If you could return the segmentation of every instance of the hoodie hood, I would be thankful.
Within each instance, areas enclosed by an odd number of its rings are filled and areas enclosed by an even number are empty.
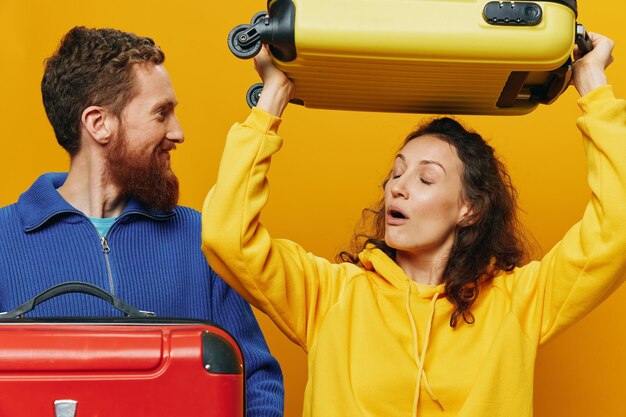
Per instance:
[[[398,264],[381,250],[369,244],[358,256],[365,270],[376,272],[386,284],[394,288],[405,290],[408,282],[412,282],[415,287],[415,293],[420,297],[428,299],[432,299],[437,293],[439,298],[445,296],[445,284],[442,283],[435,286],[414,282],[410,279]]]

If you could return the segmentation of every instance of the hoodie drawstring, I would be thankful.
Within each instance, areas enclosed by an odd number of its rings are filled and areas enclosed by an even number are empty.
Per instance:
[[[422,377],[424,380],[424,387],[432,401],[436,403],[442,411],[444,410],[442,405],[436,397],[429,384],[424,369],[424,365],[425,357],[429,342],[430,334],[435,313],[435,304],[440,293],[436,292],[431,300],[431,310],[425,333],[424,343],[421,354],[418,353],[418,342],[417,329],[413,315],[410,308],[411,283],[409,281],[407,286],[406,311],[411,325],[413,337],[413,352],[416,364],[418,368],[418,375],[415,388],[413,408],[413,417],[417,417],[417,408],[420,397],[421,383]]]

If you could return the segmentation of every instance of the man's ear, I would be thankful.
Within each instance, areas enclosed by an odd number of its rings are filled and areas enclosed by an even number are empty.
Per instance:
[[[81,118],[82,127],[86,130],[90,137],[100,144],[103,145],[109,142],[114,133],[117,128],[117,118],[112,115],[107,109],[99,106],[89,106],[83,112]]]

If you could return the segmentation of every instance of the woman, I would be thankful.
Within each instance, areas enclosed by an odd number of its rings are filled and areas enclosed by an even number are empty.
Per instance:
[[[594,50],[575,62],[573,81],[582,97],[579,103],[584,114],[577,122],[585,141],[592,198],[582,220],[541,260],[521,266],[523,251],[516,229],[514,193],[505,171],[481,138],[449,119],[438,119],[410,135],[397,156],[384,188],[385,192],[374,229],[358,256],[343,254],[345,262],[334,264],[308,253],[293,241],[272,239],[258,219],[268,197],[267,173],[272,155],[279,150],[282,140],[276,133],[282,112],[293,95],[293,84],[273,66],[266,52],[256,58],[256,68],[265,84],[263,95],[247,120],[230,129],[216,184],[206,199],[203,216],[203,249],[212,267],[253,305],[265,312],[288,337],[308,352],[308,375],[303,416],[532,416],[533,371],[538,346],[561,330],[582,317],[614,290],[626,275],[626,215],[622,209],[626,203],[626,102],[615,98],[603,72],[612,60],[613,41],[600,35],[591,34]]]

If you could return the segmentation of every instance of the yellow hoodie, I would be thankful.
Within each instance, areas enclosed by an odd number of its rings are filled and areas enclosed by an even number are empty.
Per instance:
[[[448,323],[454,307],[443,295],[444,285],[430,286],[413,283],[393,260],[375,248],[359,254],[364,268],[347,263],[335,264],[307,252],[293,241],[272,239],[258,219],[268,197],[267,173],[272,155],[280,149],[282,140],[276,133],[280,120],[256,108],[244,123],[234,125],[228,136],[216,184],[207,197],[203,212],[203,249],[212,267],[249,302],[267,314],[290,339],[307,351],[309,378],[306,388],[303,416],[344,417],[362,416],[407,417],[413,416],[508,417],[532,416],[533,375],[537,348],[565,327],[582,318],[612,292],[626,276],[626,101],[615,99],[611,86],[598,88],[578,101],[585,114],[577,122],[583,135],[588,165],[588,180],[593,194],[582,218],[544,258],[497,277],[480,294],[472,309],[476,321],[471,326],[461,321],[454,329]]]

